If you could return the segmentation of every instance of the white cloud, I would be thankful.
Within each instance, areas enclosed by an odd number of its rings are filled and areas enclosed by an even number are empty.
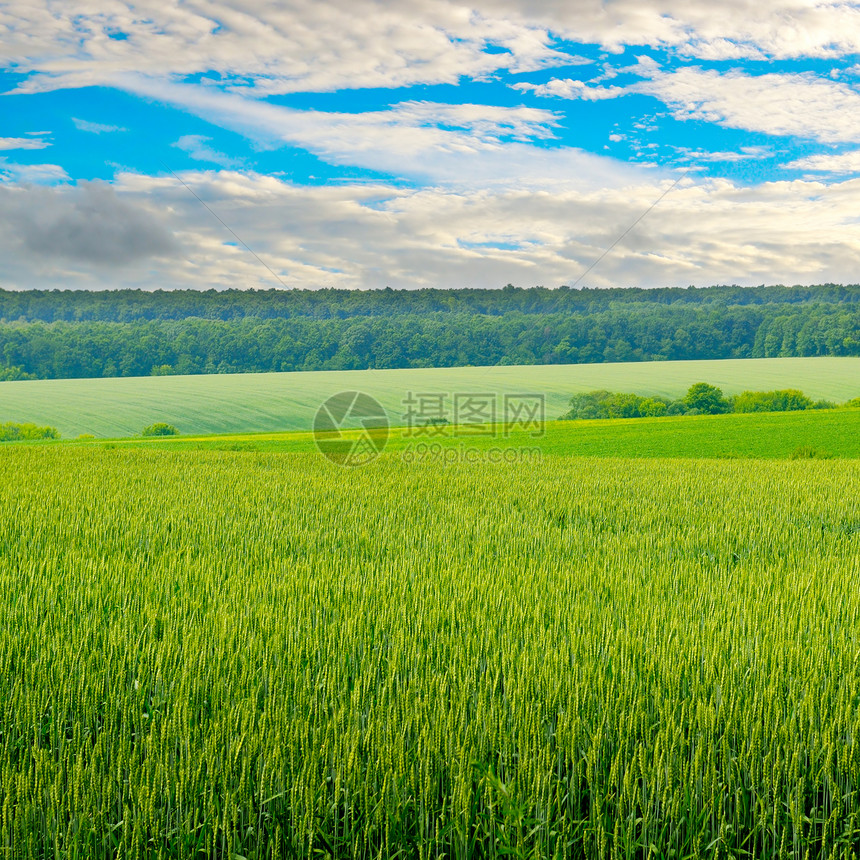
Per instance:
[[[809,156],[795,160],[785,165],[785,169],[841,174],[860,173],[860,149],[837,154],[822,154]]]
[[[653,45],[710,61],[754,57],[837,57],[860,51],[860,11],[855,3],[838,0],[727,0],[719,4],[695,0],[488,0],[474,6],[439,0],[395,4],[378,0],[246,0],[104,0],[100,3],[10,0],[0,8],[0,63],[25,75],[19,92],[102,84],[170,104],[269,146],[294,144],[335,165],[351,165],[428,184],[419,190],[372,182],[308,188],[236,170],[187,172],[181,175],[287,282],[299,286],[441,286],[571,282],[658,197],[674,177],[546,141],[558,134],[559,115],[551,109],[406,101],[386,109],[360,113],[295,110],[254,97],[277,93],[451,82],[583,61],[555,50],[555,36],[616,51],[628,45]],[[65,281],[79,285],[253,286],[272,278],[174,178],[121,174],[115,183],[117,200],[75,197],[74,185],[32,189],[27,183],[64,183],[69,178],[58,164],[17,165],[0,157],[0,276],[19,285]],[[681,182],[588,277],[593,285],[851,280],[860,261],[855,225],[860,186],[852,181],[828,185],[806,179],[744,188],[720,181]],[[723,73],[693,67],[664,72],[648,57],[629,67],[605,70],[604,81],[625,72],[641,79],[622,87],[559,78],[543,84],[520,83],[517,89],[539,95],[595,100],[639,93],[662,99],[674,116],[779,136],[797,135],[827,143],[856,141],[860,135],[860,93],[850,85],[814,75]],[[92,247],[79,254],[68,237],[94,223],[105,235],[110,223],[104,212],[122,213],[122,269],[105,270]],[[200,134],[183,136],[175,143],[192,157],[228,168],[237,164]],[[37,204],[59,219],[41,226],[64,252],[53,256],[20,226]],[[174,256],[128,245],[136,223],[153,228],[150,215],[159,221]],[[766,151],[682,151],[681,159],[704,161],[763,158]],[[838,172],[854,162],[847,154],[809,157],[800,169]],[[116,128],[78,119],[78,128],[97,133]],[[632,142],[649,159],[654,146]],[[34,136],[8,139],[37,144]],[[209,80],[182,83],[192,74]]]
[[[20,164],[9,162],[7,158],[0,156],[0,183],[7,183],[11,182],[18,183],[51,184],[59,182],[64,182],[70,179],[64,168],[54,164]]]
[[[111,83],[116,75],[133,73],[172,76],[216,73],[237,76],[259,94],[361,87],[394,87],[425,83],[457,83],[462,76],[483,77],[501,69],[532,71],[559,60],[563,56],[552,47],[547,29],[496,17],[444,0],[419,0],[405,5],[373,0],[356,0],[331,2],[258,0],[240,5],[226,0],[187,3],[139,0],[133,4],[116,0],[102,4],[97,12],[82,3],[55,4],[48,0],[16,0],[0,10],[0,30],[5,32],[0,57],[38,74],[21,84],[20,91]],[[126,38],[111,39],[118,32]]]
[[[291,142],[317,150],[326,149],[336,152],[355,149],[362,151],[385,145],[392,135],[401,135],[403,142],[425,149],[433,145],[460,147],[497,145],[502,138],[547,138],[558,119],[552,111],[525,107],[511,108],[483,105],[404,102],[384,111],[345,113],[293,109],[205,86],[169,83],[156,78],[127,76],[117,81],[117,85],[130,92],[180,107],[225,127],[258,137],[259,141],[271,143]]]
[[[238,166],[240,162],[215,149],[208,145],[211,138],[200,135],[183,135],[172,145],[185,152],[193,159],[212,163],[224,167],[229,168]]]
[[[705,0],[572,0],[488,0],[482,3],[483,11],[547,26],[575,41],[598,43],[608,50],[616,52],[626,46],[661,46],[675,49],[686,55],[708,60],[765,57],[781,59],[800,57],[837,57],[860,52],[860,9],[856,3],[843,0],[722,0],[718,4]]]
[[[611,99],[627,94],[627,88],[611,86],[609,87],[589,85],[581,81],[573,79],[553,79],[544,84],[538,85],[523,82],[515,84],[511,88],[520,91],[532,91],[535,95],[542,96],[593,101]]]
[[[199,86],[166,83],[152,78],[123,78],[122,86],[132,92],[178,106],[224,128],[235,130],[266,145],[292,144],[307,149],[332,164],[351,165],[421,181],[470,187],[489,185],[595,187],[629,182],[639,175],[640,169],[570,147],[544,148],[528,141],[549,139],[559,118],[551,111],[525,107],[512,108],[483,105],[452,105],[406,101],[387,110],[358,113],[301,111]]]
[[[553,134],[551,128],[558,124],[558,117],[550,111],[526,107],[503,107],[479,104],[447,104],[411,101],[398,104],[391,111],[363,113],[371,125],[377,123],[429,128],[437,127],[463,130],[480,141],[492,144],[508,138],[521,141],[551,138]]]
[[[793,135],[829,142],[860,140],[860,94],[852,87],[808,74],[777,74],[749,75],[736,70],[724,73],[692,67],[657,75],[650,81],[634,85],[629,89],[654,95],[668,105],[676,118],[702,120],[729,127],[761,132],[780,136]]]
[[[860,9],[856,3],[833,0],[679,0],[485,0],[467,6],[453,0],[417,0],[398,4],[377,0],[289,0],[249,0],[241,5],[230,0],[108,0],[95,6],[79,0],[11,0],[0,8],[0,65],[15,65],[18,71],[36,73],[22,83],[20,91],[107,84],[123,74],[163,75],[176,79],[188,75],[235,76],[258,94],[364,87],[400,87],[423,83],[457,83],[462,76],[481,78],[502,70],[521,72],[582,61],[554,48],[554,36],[616,52],[627,46],[663,46],[706,61],[758,57],[838,57],[860,52]]]
[[[409,189],[382,184],[300,187],[273,177],[227,171],[180,173],[184,180],[289,286],[344,287],[499,286],[510,281],[521,285],[571,283],[668,188],[668,183],[641,181],[619,188],[556,191]],[[583,282],[591,286],[835,281],[852,281],[860,264],[860,241],[855,224],[860,198],[860,179],[833,184],[802,180],[745,187],[721,180],[693,181],[688,177],[667,194]],[[72,185],[52,189],[0,186],[0,273],[8,285],[54,284],[59,276],[74,286],[279,286],[276,280],[175,178],[124,174],[115,181],[116,200],[93,203],[100,212],[105,202],[123,213],[124,223],[149,223],[154,245],[133,246],[115,267],[69,253],[59,259],[22,242],[22,213],[68,213],[58,229],[63,236],[75,235],[82,205]]]
[[[0,137],[0,150],[34,150],[46,148],[52,144],[48,141],[31,137]]]
[[[644,75],[648,78],[623,87],[587,85],[580,81],[553,79],[543,85],[517,84],[517,89],[531,89],[538,95],[575,99],[598,100],[616,98],[631,94],[652,95],[667,105],[675,118],[682,120],[700,120],[724,126],[780,136],[798,136],[829,143],[860,141],[860,92],[852,86],[808,73],[797,74],[777,73],[751,75],[736,69],[724,73],[695,66],[662,72],[653,62],[624,69]]]
[[[738,151],[710,151],[698,149],[695,150],[683,147],[673,147],[679,156],[679,160],[683,162],[704,162],[708,163],[719,162],[738,162],[750,160],[758,160],[770,157],[773,153],[767,147],[757,146],[744,146]]]
[[[712,62],[731,60],[764,60],[768,57],[761,49],[751,44],[740,43],[719,37],[715,37],[709,40],[695,41],[681,48],[681,54]]]
[[[127,129],[119,126],[92,122],[78,118],[72,117],[72,121],[78,130],[96,134],[127,131]]]

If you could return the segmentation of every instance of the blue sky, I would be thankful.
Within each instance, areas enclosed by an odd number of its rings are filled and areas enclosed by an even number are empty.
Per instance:
[[[8,0],[0,9],[0,286],[80,288],[381,287],[544,285],[623,286],[856,282],[860,258],[860,5],[842,2],[729,0],[717,6],[691,0],[487,2],[466,5],[437,0],[393,4],[362,0],[314,2],[68,2]],[[636,226],[593,268],[588,269],[634,222]]]

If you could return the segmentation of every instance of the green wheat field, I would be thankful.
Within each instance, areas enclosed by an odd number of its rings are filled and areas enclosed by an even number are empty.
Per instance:
[[[475,437],[456,425],[411,432],[396,421],[406,391],[541,392],[554,419],[572,393],[601,387],[678,397],[695,380],[719,384],[726,392],[787,387],[840,402],[860,395],[858,359],[770,359],[759,361],[293,374],[0,383],[0,419],[54,424],[66,439],[0,444],[0,856],[11,858],[196,858],[346,860],[512,858],[674,860],[733,858],[854,859],[860,854],[860,408],[592,421],[548,421],[540,431],[496,424]],[[319,454],[309,428],[320,401],[350,387],[369,391],[383,402],[393,423],[383,455],[359,468],[341,468]],[[140,428],[159,419],[177,423],[181,436],[141,439]]]
[[[860,408],[845,408],[832,410],[601,420],[547,421],[539,435],[518,427],[491,425],[480,435],[469,435],[457,426],[438,428],[438,433],[421,433],[401,427],[392,427],[384,450],[408,462],[422,462],[446,465],[473,455],[479,459],[512,451],[526,459],[545,455],[640,458],[744,458],[789,459],[803,456],[821,458],[860,458]],[[69,447],[231,451],[283,453],[313,453],[317,450],[312,431],[280,433],[230,434],[144,438],[136,437],[106,441],[91,439],[61,441],[47,444]],[[346,430],[344,436],[358,436],[357,432]],[[336,481],[338,472],[334,470],[331,475]]]
[[[545,454],[538,462],[507,465],[407,463],[393,450],[362,469],[341,469],[315,454],[49,443],[0,446],[0,844],[3,857],[42,858],[853,858],[860,846],[860,463],[849,459],[616,459]]]
[[[573,394],[598,389],[680,398],[694,382],[704,381],[721,387],[728,396],[746,390],[800,389],[814,400],[825,399],[841,403],[860,395],[860,357],[816,357],[562,365],[275,373],[0,382],[0,421],[27,422],[55,426],[66,439],[89,433],[98,437],[124,437],[139,434],[143,427],[159,420],[173,424],[184,434],[223,434],[300,431],[309,429],[319,403],[342,390],[359,390],[374,396],[390,414],[393,424],[398,424],[408,392],[450,393],[454,392],[539,393],[546,397],[546,419],[555,419],[568,410],[568,400]]]

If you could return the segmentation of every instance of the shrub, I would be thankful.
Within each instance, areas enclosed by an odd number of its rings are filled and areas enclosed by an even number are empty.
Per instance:
[[[60,434],[55,428],[48,426],[38,426],[32,423],[10,423],[0,424],[0,442],[7,441],[18,441],[48,439],[56,439],[60,438]]]
[[[158,422],[143,428],[142,435],[146,437],[169,436],[179,435],[179,430],[174,426],[170,424],[162,422]]]
[[[655,397],[651,398],[643,398],[640,400],[639,407],[640,414],[644,417],[659,417],[667,414],[671,402],[663,398]]]
[[[665,398],[655,397],[644,397],[631,393],[615,393],[604,390],[597,390],[590,392],[576,395],[571,398],[569,411],[561,416],[560,420],[627,418],[648,417],[665,415],[671,402]]]
[[[586,393],[574,395],[570,400],[568,412],[561,416],[559,420],[592,419],[604,419],[609,417],[605,401],[613,395],[608,390],[596,390]]]
[[[696,414],[722,414],[729,411],[730,406],[721,389],[704,382],[700,382],[692,385],[683,400],[691,415],[693,410],[697,410]]]
[[[848,407],[856,408],[860,408],[860,396],[847,401],[845,405]]]
[[[811,409],[827,409],[836,407],[834,403],[824,400],[814,402],[800,390],[788,389],[763,392],[746,391],[734,397],[725,397],[721,389],[707,383],[701,382],[693,384],[682,399],[674,401],[661,397],[644,397],[630,393],[615,393],[604,390],[597,390],[573,396],[569,402],[570,408],[559,420],[650,417],[661,416],[723,414],[729,412],[744,413],[797,411]],[[855,398],[845,405],[860,407],[860,398]]]
[[[20,367],[14,366],[8,366],[0,365],[0,382],[5,381],[31,380],[38,378],[34,375],[23,371]]]
[[[788,389],[764,392],[744,391],[734,399],[733,411],[739,413],[796,411],[810,409],[815,405],[811,399],[798,390]]]
[[[617,393],[611,395],[605,402],[609,418],[632,418],[639,417],[639,403],[642,398],[635,394],[621,393]]]

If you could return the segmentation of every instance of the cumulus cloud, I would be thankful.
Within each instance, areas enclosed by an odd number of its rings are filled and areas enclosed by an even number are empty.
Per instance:
[[[693,67],[656,75],[651,81],[635,86],[636,90],[654,95],[668,105],[677,118],[703,120],[729,127],[757,131],[780,136],[793,135],[828,142],[853,141],[860,140],[860,93],[850,86],[807,74],[778,74],[750,75],[737,70],[725,73]]]
[[[530,91],[539,96],[553,97],[591,101],[610,99],[627,94],[628,88],[612,86],[609,87],[589,85],[579,80],[571,79],[553,79],[545,83],[538,85],[525,82],[514,84],[512,88],[519,91]]]
[[[641,181],[619,188],[549,190],[409,188],[374,183],[301,187],[274,177],[227,171],[183,172],[180,177],[291,287],[344,287],[499,286],[510,281],[521,285],[573,283],[669,186],[671,180]],[[253,287],[282,285],[174,178],[124,174],[117,178],[115,198],[107,202],[98,187],[76,198],[69,189],[0,188],[0,272],[6,285],[67,283],[76,286]],[[804,179],[745,187],[722,180],[686,180],[670,191],[582,282],[591,286],[834,281],[851,281],[860,265],[860,243],[855,224],[860,197],[860,179],[830,185]],[[81,235],[85,231],[98,233],[99,243],[125,247],[125,252],[102,251]]]
[[[856,3],[839,0],[721,0],[720,4],[699,0],[573,0],[489,0],[480,5],[486,14],[504,15],[536,25],[543,25],[575,41],[599,44],[612,52],[628,46],[663,46],[692,57],[710,60],[757,58],[837,57],[857,53],[860,48],[860,10]]]
[[[617,98],[632,94],[643,94],[655,97],[667,105],[676,119],[700,120],[727,127],[759,132],[777,136],[798,136],[829,143],[860,140],[860,93],[854,86],[810,74],[769,73],[754,75],[736,69],[724,72],[693,66],[664,72],[651,61],[625,70],[647,75],[647,79],[624,86],[589,85],[577,80],[553,79],[542,85],[518,84],[515,88],[532,90],[537,95],[570,99],[598,100]]]
[[[333,165],[350,165],[426,185],[417,189],[381,181],[307,188],[244,171],[202,134],[183,135],[175,144],[192,158],[225,169],[182,173],[182,179],[289,283],[298,286],[495,286],[508,281],[551,284],[574,281],[674,180],[675,174],[607,159],[555,141],[562,118],[550,102],[540,108],[402,101],[387,109],[352,113],[290,108],[262,98],[273,94],[458,82],[583,63],[560,45],[595,44],[610,52],[644,44],[699,61],[844,56],[860,52],[859,4],[837,0],[602,0],[484,0],[475,5],[433,0],[396,4],[379,0],[247,0],[107,0],[103,3],[10,0],[0,8],[0,66],[15,67],[19,93],[102,84],[176,107],[267,146],[297,145]],[[273,284],[271,276],[173,176],[120,175],[113,185],[65,185],[69,178],[59,164],[20,165],[0,156],[0,275],[7,284],[218,286]],[[806,179],[746,188],[719,181],[682,181],[588,277],[594,285],[831,280],[851,280],[860,260],[854,222],[860,187],[852,181],[827,184]],[[601,76],[588,83],[561,76],[546,83],[520,82],[515,89],[538,96],[597,101],[635,93],[660,99],[674,116],[778,136],[798,136],[828,144],[856,141],[860,133],[860,92],[848,83],[813,74],[717,72],[697,66],[662,69],[649,57],[625,66],[609,58]],[[680,151],[678,159],[716,162],[766,157],[767,151],[741,147],[736,151]],[[805,171],[849,172],[853,155],[815,155],[788,166]],[[78,118],[79,130],[101,134],[120,128]],[[6,139],[17,148],[37,149],[34,136]]]
[[[11,162],[5,157],[0,157],[0,184],[12,182],[18,183],[51,184],[63,182],[70,178],[62,166],[48,163],[36,164],[22,164]]]
[[[85,183],[79,186],[53,188],[0,185],[0,219],[6,239],[13,247],[8,252],[26,258],[43,268],[52,261],[79,263],[113,268],[147,258],[171,256],[177,254],[178,244],[159,216],[141,200],[132,202],[120,198],[111,186],[101,183]]]
[[[671,181],[641,181],[622,188],[531,192],[521,189],[450,191],[440,188],[412,190],[381,185],[302,188],[275,179],[223,172],[184,177],[286,282],[298,286],[497,286],[506,282],[558,284],[572,282],[668,188]],[[828,187],[809,181],[768,183],[753,189],[722,180],[695,182],[686,178],[671,191],[586,279],[591,285],[630,284],[634,285],[787,282],[822,280],[846,281],[860,262],[860,241],[854,223],[860,196],[860,180]],[[189,194],[169,181],[128,176],[120,180],[127,193],[153,194],[172,208],[180,222],[193,221],[182,235],[205,237],[200,255],[190,251],[189,258],[201,267],[201,282],[227,285],[231,268],[241,284],[266,283],[269,274],[244,250],[222,244],[230,238],[214,219],[201,219]]]
[[[112,0],[95,8],[81,2],[56,3],[51,0],[11,0],[0,8],[0,61],[30,75],[19,87],[23,91],[105,84],[126,73],[177,76],[223,74],[260,94],[362,87],[400,87],[423,83],[456,83],[463,76],[481,78],[502,70],[523,72],[580,61],[557,47],[558,37],[618,52],[626,46],[662,46],[687,56],[708,60],[845,56],[860,52],[860,10],[855,3],[838,0],[726,0],[717,4],[705,0],[486,0],[467,6],[453,0],[416,0],[398,5],[380,0],[289,0],[254,0],[240,4],[226,0],[134,0]]]
[[[0,9],[0,27],[5,33],[0,55],[23,70],[39,72],[19,87],[23,91],[112,83],[114,76],[130,73],[181,76],[216,72],[241,78],[237,85],[252,87],[258,94],[360,87],[396,87],[424,83],[456,83],[463,75],[481,77],[502,69],[530,72],[564,56],[553,48],[546,27],[511,22],[446,0],[420,0],[407,4],[392,4],[377,0],[337,0],[327,3],[299,0],[287,3],[263,0],[239,5],[228,0],[186,3],[139,0],[133,3],[115,0],[96,11],[79,3],[59,5],[47,0],[17,0]]]
[[[860,173],[860,149],[836,154],[822,154],[809,156],[795,160],[785,165],[785,169],[838,174],[845,174]]]

